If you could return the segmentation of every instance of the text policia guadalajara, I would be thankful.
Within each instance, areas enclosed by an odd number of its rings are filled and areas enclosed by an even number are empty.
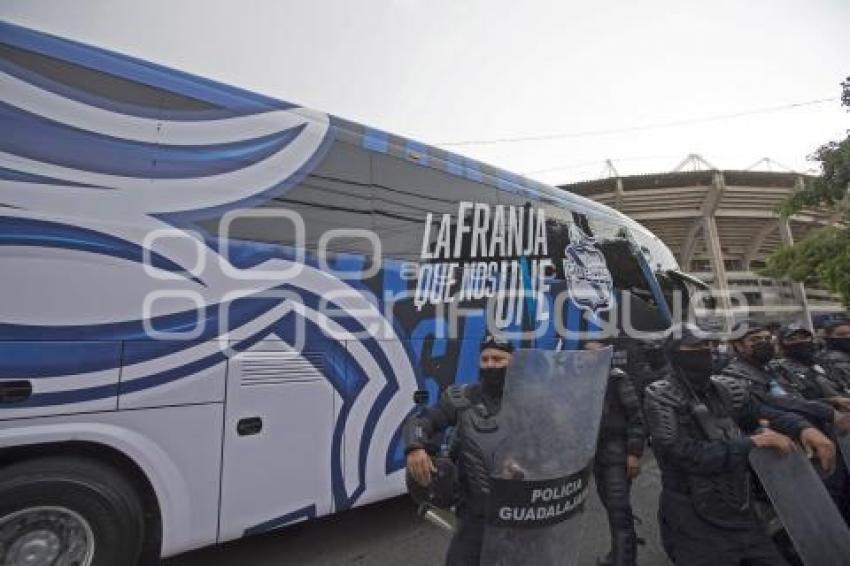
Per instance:
[[[588,495],[588,487],[589,467],[580,472],[556,479],[531,481],[493,478],[488,514],[488,521],[492,526],[522,528],[533,528],[555,524],[568,518],[581,509]]]
[[[445,213],[437,223],[433,213],[427,213],[420,256],[422,261],[417,278],[415,305],[420,309],[426,305],[496,297],[501,301],[509,300],[520,305],[529,296],[535,296],[547,290],[546,278],[552,273],[553,263],[549,256],[544,209],[518,206],[495,205],[460,201],[456,215]],[[538,311],[537,315],[545,317],[546,313]],[[514,313],[517,318],[522,314]]]

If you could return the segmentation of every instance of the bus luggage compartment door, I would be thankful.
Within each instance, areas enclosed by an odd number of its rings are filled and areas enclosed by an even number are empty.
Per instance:
[[[329,513],[332,507],[331,460],[334,408],[334,390],[321,371],[324,353],[271,350],[264,351],[253,350],[239,354],[230,360],[225,417],[220,542],[281,527],[304,519]]]

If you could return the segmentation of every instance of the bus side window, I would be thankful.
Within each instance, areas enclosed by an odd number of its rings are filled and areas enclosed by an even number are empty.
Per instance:
[[[691,307],[690,303],[691,291],[684,283],[669,276],[663,272],[656,272],[655,275],[658,281],[665,299],[670,309],[671,313],[675,317],[674,323],[682,323],[686,322]]]
[[[427,233],[429,242],[425,247],[428,252],[432,251],[440,230],[444,215],[448,215],[449,228],[453,233],[456,228],[460,202],[496,204],[497,192],[494,188],[445,171],[390,155],[372,154],[373,182],[372,208],[374,212],[374,227],[381,241],[384,256],[388,258],[417,261],[422,259],[423,239]],[[431,219],[430,228],[426,230],[429,214]]]
[[[251,208],[245,210],[244,217],[235,219],[229,226],[229,237],[236,240],[302,246],[314,252],[321,237],[330,230],[343,229],[372,230],[371,188],[369,153],[363,149],[348,143],[336,141],[318,166],[301,182],[278,195]],[[370,253],[372,248],[369,242],[362,238],[356,237],[348,238],[333,238],[327,249],[334,252]],[[304,237],[299,241],[294,223],[287,215],[274,216],[276,211],[284,211],[288,214],[294,213],[300,218],[304,228]],[[221,236],[221,217],[199,222],[200,226]]]
[[[226,114],[223,108],[195,97],[185,96],[173,91],[127,79],[86,66],[80,65],[43,54],[6,44],[0,44],[0,58],[23,68],[30,72],[99,99],[107,100],[116,105],[137,112],[141,109],[151,115],[158,116],[180,114],[184,116],[188,113],[194,112],[221,113],[222,117]]]
[[[590,225],[596,238],[597,245],[604,254],[613,279],[614,288],[618,298],[618,326],[629,326],[639,331],[652,331],[663,330],[669,326],[667,303],[658,303],[664,300],[661,290],[639,246],[629,237],[622,237],[624,227],[596,218],[590,218]]]

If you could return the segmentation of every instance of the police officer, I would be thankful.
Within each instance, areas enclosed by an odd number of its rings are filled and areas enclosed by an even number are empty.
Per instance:
[[[779,344],[782,357],[772,359],[767,366],[768,373],[781,376],[794,393],[806,399],[824,401],[839,410],[850,410],[850,397],[845,392],[838,378],[815,362],[816,350],[813,334],[806,328],[795,325],[789,325],[782,328],[779,333]]]
[[[754,320],[744,320],[733,327],[733,335],[737,336],[731,342],[736,357],[722,370],[722,374],[743,381],[753,395],[761,401],[781,410],[798,413],[820,428],[824,428],[835,421],[838,416],[837,412],[827,404],[808,400],[800,394],[791,382],[782,374],[769,372],[766,365],[774,358],[775,352],[773,336],[765,326]]]
[[[850,397],[843,394],[843,389],[838,381],[818,364],[814,364],[815,347],[812,334],[807,328],[791,325],[782,329],[779,334],[779,344],[784,357],[772,360],[766,368],[775,375],[783,376],[788,387],[794,394],[803,398],[830,404],[835,408],[844,411],[850,409]],[[838,458],[836,469],[832,474],[824,478],[824,482],[830,495],[847,523],[850,525],[850,476],[842,458]],[[845,415],[838,416],[838,426],[849,417]]]
[[[607,513],[612,544],[612,551],[598,563],[604,566],[632,566],[636,565],[637,541],[630,499],[631,482],[640,472],[641,460],[645,443],[645,432],[640,401],[630,377],[620,368],[612,367],[607,386],[594,466],[594,475],[598,493]],[[589,341],[584,344],[585,349],[603,349],[607,344],[602,341]]]
[[[488,335],[481,344],[479,363],[479,379],[477,383],[449,386],[441,396],[438,404],[410,417],[405,425],[406,454],[407,470],[413,480],[424,486],[431,483],[433,474],[437,472],[433,459],[443,441],[446,430],[454,426],[454,439],[450,455],[458,468],[460,499],[457,505],[458,525],[449,547],[446,559],[447,566],[479,565],[485,525],[484,515],[489,482],[484,459],[488,446],[498,441],[498,428],[494,420],[500,409],[506,371],[512,357],[513,345]]]
[[[771,448],[786,453],[795,450],[794,437],[815,453],[824,469],[830,467],[835,454],[833,444],[802,417],[769,407],[750,394],[741,381],[723,376],[712,376],[713,361],[710,341],[698,328],[684,326],[673,329],[668,344],[669,356],[674,368],[672,376],[648,386],[645,397],[645,409],[649,432],[662,475],[662,487],[659,515],[660,530],[665,549],[674,564],[692,566],[737,566],[741,564],[776,566],[786,563],[764,531],[753,510],[748,454],[755,446]]]
[[[842,389],[843,393],[850,395],[850,319],[840,319],[831,322],[824,327],[825,348],[816,354],[815,361],[824,368],[831,377]]]

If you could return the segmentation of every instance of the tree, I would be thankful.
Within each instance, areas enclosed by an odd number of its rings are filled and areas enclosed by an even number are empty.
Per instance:
[[[844,140],[827,142],[816,150],[809,159],[820,163],[821,174],[806,181],[804,188],[781,205],[780,213],[785,219],[806,208],[825,207],[839,213],[839,221],[836,225],[824,227],[810,232],[805,238],[791,246],[782,247],[769,256],[763,274],[774,277],[789,277],[796,281],[819,281],[841,297],[843,303],[850,308],[850,208],[848,204],[850,189],[850,131]],[[842,82],[842,104],[850,110],[850,76]]]

